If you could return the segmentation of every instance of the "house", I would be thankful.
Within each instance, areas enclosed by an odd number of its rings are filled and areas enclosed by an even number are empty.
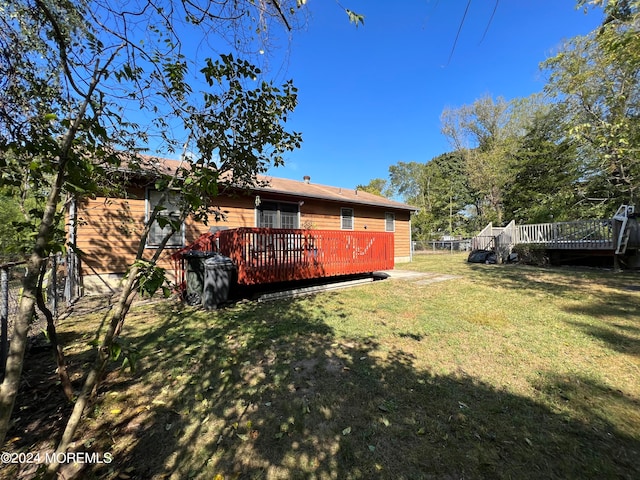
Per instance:
[[[217,222],[210,218],[208,226],[190,219],[170,239],[160,265],[171,270],[170,256],[173,252],[189,244],[211,228],[263,227],[268,228],[326,230],[362,232],[392,232],[394,243],[393,261],[397,263],[411,261],[411,215],[417,209],[409,205],[359,190],[315,184],[307,175],[300,181],[259,175],[259,185],[248,191],[237,191],[217,197],[216,202],[225,217]],[[104,290],[120,280],[135,257],[138,242],[145,220],[161,193],[153,189],[153,182],[148,175],[128,176],[126,192],[119,198],[96,197],[77,200],[69,213],[70,239],[83,254],[78,269],[85,292]],[[145,248],[150,255],[164,235],[159,225],[154,224]],[[171,166],[172,161],[162,160],[164,166]]]

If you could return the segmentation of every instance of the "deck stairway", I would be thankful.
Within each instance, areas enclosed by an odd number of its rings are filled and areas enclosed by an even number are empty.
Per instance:
[[[629,219],[635,212],[634,206],[621,205],[612,219],[620,223],[618,240],[615,253],[618,254],[625,254],[627,248],[631,232],[628,225]]]
[[[516,225],[514,220],[505,227],[494,227],[490,222],[472,241],[472,249],[496,250],[499,260],[506,260],[515,245],[525,244],[538,245],[551,250],[583,250],[607,252],[617,255],[624,255],[627,250],[631,233],[629,220],[635,215],[635,206],[621,205],[614,216],[609,219],[601,219],[522,225]]]

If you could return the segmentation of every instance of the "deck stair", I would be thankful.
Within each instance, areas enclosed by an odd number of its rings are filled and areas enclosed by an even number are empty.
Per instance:
[[[634,206],[621,205],[613,217],[614,221],[620,222],[619,234],[618,238],[617,247],[615,253],[618,254],[624,254],[627,248],[630,235],[630,229],[628,224],[629,219],[635,212]]]

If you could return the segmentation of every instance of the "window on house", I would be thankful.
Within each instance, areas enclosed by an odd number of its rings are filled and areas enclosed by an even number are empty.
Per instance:
[[[171,226],[166,222],[170,220],[177,221],[180,216],[180,211],[179,202],[180,198],[178,194],[170,194],[163,204],[164,208],[157,213],[156,220],[151,226],[147,240],[147,247],[158,247],[164,238],[171,230]],[[145,221],[148,220],[151,214],[162,199],[163,192],[147,190],[146,212]],[[184,246],[184,224],[182,224],[177,231],[172,234],[165,247],[180,247]]]
[[[257,226],[261,228],[299,229],[299,209],[298,204],[292,203],[282,203],[278,202],[264,201],[257,207]]]
[[[354,210],[351,208],[341,208],[341,230],[354,230]]]
[[[394,232],[395,230],[395,215],[394,213],[386,212],[385,215],[385,231],[388,232]]]

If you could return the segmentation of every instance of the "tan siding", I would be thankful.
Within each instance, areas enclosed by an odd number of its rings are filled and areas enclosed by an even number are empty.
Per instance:
[[[245,227],[255,227],[255,196],[242,196],[240,197],[221,197],[217,203],[219,205],[224,217],[217,221],[212,216],[209,220],[209,225],[194,222],[191,218],[186,221],[186,243],[190,243],[203,233],[209,231],[209,228],[218,226],[230,228]]]
[[[411,248],[410,244],[411,240],[411,231],[410,212],[395,212],[395,256],[408,258],[411,254]]]
[[[135,257],[137,242],[142,232],[145,213],[145,204],[144,199],[109,199],[99,198],[86,200],[78,204],[77,245],[81,252],[86,253],[81,258],[85,269],[84,274],[112,272],[117,273],[123,273]]]
[[[111,199],[99,198],[86,200],[78,204],[78,220],[77,243],[80,250],[86,254],[83,258],[83,275],[90,275],[94,273],[124,273],[134,259],[145,216],[145,197],[143,188],[132,191],[134,198],[124,199]],[[344,203],[330,202],[305,198],[300,207],[300,228],[340,230],[340,209],[343,207],[354,208],[354,231],[385,231],[385,214],[389,209]],[[220,197],[218,202],[226,218],[217,222],[211,217],[208,226],[188,219],[185,226],[185,242],[189,244],[212,226],[223,226],[231,228],[246,226],[255,227],[255,195],[232,197]],[[410,214],[405,211],[395,211],[395,257],[410,257]],[[169,258],[174,249],[168,249],[159,265],[167,268],[173,268]],[[291,197],[262,194],[262,201],[272,200],[291,201]],[[145,257],[149,258],[153,253],[153,249],[145,249]]]
[[[301,226],[310,226],[315,229],[341,230],[341,208],[354,208],[354,231],[366,231],[385,232],[385,213],[391,210],[350,204],[342,204],[305,200],[305,204],[301,206]],[[410,253],[410,213],[403,211],[395,211],[395,229],[394,242],[395,257],[408,257]]]

